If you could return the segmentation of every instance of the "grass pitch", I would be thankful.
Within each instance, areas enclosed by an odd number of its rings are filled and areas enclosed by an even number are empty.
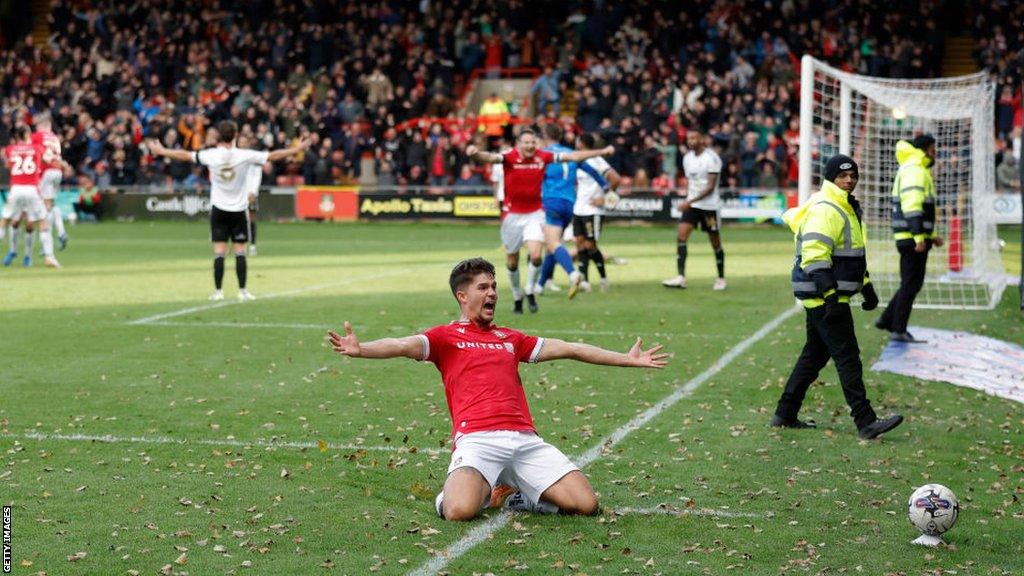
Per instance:
[[[430,363],[342,359],[325,347],[323,333],[349,319],[362,339],[408,334],[457,317],[446,279],[454,261],[481,254],[499,265],[499,323],[542,335],[626,349],[638,334],[676,354],[665,371],[613,369],[562,361],[521,368],[539,433],[576,458],[707,370],[738,344],[793,306],[788,284],[792,237],[781,228],[725,228],[729,290],[712,292],[714,261],[702,234],[692,239],[687,291],[663,289],[658,281],[674,274],[674,232],[668,228],[607,228],[601,242],[606,252],[629,262],[608,267],[614,289],[566,300],[563,293],[544,295],[539,314],[513,317],[495,225],[369,225],[261,224],[260,256],[250,259],[250,287],[259,300],[237,305],[231,257],[227,263],[225,304],[213,306],[205,300],[211,286],[206,225],[195,223],[108,223],[74,228],[62,270],[0,268],[0,451],[0,502],[13,508],[14,574],[402,574],[416,570],[497,514],[467,524],[440,521],[432,508],[447,466],[450,424],[439,375]],[[495,573],[638,574],[1024,574],[1024,407],[970,390],[886,374],[866,373],[869,395],[879,413],[902,412],[908,421],[879,441],[859,442],[831,365],[810,392],[802,414],[823,426],[815,431],[774,431],[766,423],[803,340],[803,314],[791,316],[695,389],[600,455],[586,469],[605,509],[596,519],[519,515],[441,569],[451,574]],[[939,549],[915,548],[905,506],[912,488],[926,482],[946,483],[961,498],[961,518]],[[912,323],[974,332],[1024,344],[1024,328],[1014,292],[993,312],[915,311]],[[855,312],[864,362],[869,367],[886,341],[871,325],[877,313]],[[1019,273],[1018,230],[1005,230],[1007,268]]]

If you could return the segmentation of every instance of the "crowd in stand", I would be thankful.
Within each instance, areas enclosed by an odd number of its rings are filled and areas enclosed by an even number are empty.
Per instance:
[[[198,150],[214,140],[212,125],[225,118],[237,120],[242,135],[257,148],[280,148],[308,133],[315,145],[296,163],[267,167],[265,182],[327,184],[363,179],[387,185],[476,185],[483,181],[462,152],[470,141],[481,136],[473,113],[460,107],[462,89],[473,71],[525,67],[542,71],[530,93],[540,114],[597,134],[618,149],[610,163],[636,185],[668,189],[678,184],[685,132],[697,128],[711,135],[726,165],[722,183],[729,186],[789,187],[796,182],[799,56],[807,52],[851,72],[890,77],[939,76],[949,14],[937,12],[939,3],[889,3],[883,10],[869,0],[848,0],[822,3],[800,0],[577,2],[392,1],[320,0],[210,0],[198,12],[188,0],[139,2],[55,0],[50,18],[51,39],[39,46],[27,35],[0,52],[0,144],[7,141],[14,124],[49,109],[65,143],[65,159],[97,185],[201,186],[205,178],[197,167],[154,159],[138,144],[153,136],[169,146]],[[978,44],[976,57],[999,81],[996,125],[1001,160],[1020,131],[1019,61],[1024,4],[993,1],[968,12]],[[363,156],[373,156],[373,174],[364,174]]]

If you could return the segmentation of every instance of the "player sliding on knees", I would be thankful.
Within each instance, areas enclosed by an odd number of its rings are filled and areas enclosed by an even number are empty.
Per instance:
[[[441,374],[453,424],[454,449],[443,489],[434,502],[438,515],[448,520],[470,520],[489,504],[497,505],[503,496],[505,508],[533,512],[590,515],[598,512],[597,498],[587,478],[560,450],[537,436],[518,369],[518,363],[570,359],[593,364],[628,367],[663,368],[669,355],[661,352],[660,344],[643,351],[639,337],[627,353],[610,351],[591,345],[537,337],[493,324],[498,297],[494,265],[480,257],[461,261],[452,271],[448,283],[462,313],[460,319],[415,335],[360,343],[348,322],[344,322],[344,335],[329,331],[330,346],[341,355],[366,358],[407,358],[435,363]]]

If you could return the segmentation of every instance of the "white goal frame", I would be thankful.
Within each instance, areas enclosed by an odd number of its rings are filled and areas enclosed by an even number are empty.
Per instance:
[[[1008,281],[1000,259],[993,207],[995,196],[994,135],[994,84],[985,72],[951,78],[929,79],[898,79],[870,77],[842,71],[805,54],[801,61],[799,167],[799,198],[802,203],[818,188],[824,163],[834,153],[848,154],[859,163],[861,179],[856,193],[864,208],[868,237],[868,266],[882,302],[892,297],[899,285],[899,258],[891,232],[891,185],[896,172],[895,144],[898,139],[911,140],[917,133],[933,133],[938,141],[937,163],[933,174],[938,194],[936,232],[948,242],[930,253],[924,286],[915,301],[915,307],[954,309],[993,309],[999,302]],[[962,241],[950,244],[950,231]]]

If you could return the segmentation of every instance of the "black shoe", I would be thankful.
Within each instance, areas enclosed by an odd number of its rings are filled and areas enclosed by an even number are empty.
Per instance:
[[[893,415],[883,419],[878,419],[860,429],[858,433],[861,439],[873,439],[897,427],[903,420],[902,415]]]
[[[514,301],[513,313],[519,315],[523,314],[523,300],[519,299]]]
[[[775,428],[811,429],[816,428],[816,423],[812,421],[802,421],[796,418],[789,420],[785,419],[777,414],[774,414],[770,422],[770,426]]]
[[[908,332],[901,332],[899,333],[893,333],[890,338],[890,341],[917,344],[922,344],[927,343],[927,341],[916,339],[913,335]]]
[[[526,298],[528,305],[529,311],[532,313],[536,313],[538,310],[538,306],[536,300],[535,295],[531,294],[527,294]]]
[[[890,332],[892,332],[891,326],[887,324],[883,321],[882,317],[880,317],[875,321],[874,326],[878,329]]]

